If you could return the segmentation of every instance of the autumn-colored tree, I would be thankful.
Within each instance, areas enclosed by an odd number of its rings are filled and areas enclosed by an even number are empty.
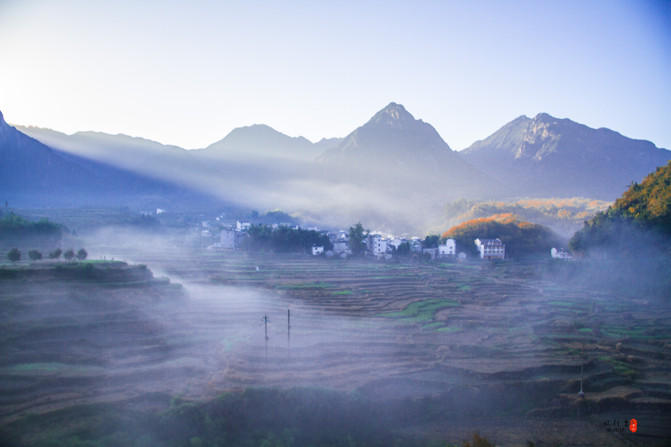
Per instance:
[[[575,233],[569,242],[569,246],[572,250],[585,252],[600,250],[614,255],[633,256],[648,256],[655,253],[669,253],[671,249],[671,162],[665,166],[658,168],[655,172],[647,176],[640,184],[632,183],[629,188],[607,211],[598,213],[590,221],[585,221],[582,229]]]
[[[559,237],[549,229],[543,226],[518,220],[514,214],[506,213],[470,220],[452,228],[442,235],[443,240],[451,238],[455,240],[459,251],[464,251],[474,256],[478,254],[474,242],[475,238],[486,239],[492,239],[499,238],[506,246],[506,254],[511,257],[516,258],[531,256],[549,256],[551,248],[563,245]]]

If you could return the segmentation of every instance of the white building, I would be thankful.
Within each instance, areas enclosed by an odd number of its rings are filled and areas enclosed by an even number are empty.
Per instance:
[[[438,247],[438,253],[439,257],[452,257],[456,256],[456,243],[454,239],[447,239],[444,244],[440,244]]]
[[[481,239],[477,238],[474,242],[480,254],[480,259],[505,259],[505,246],[499,238],[493,239]]]
[[[389,244],[389,240],[384,238],[379,234],[375,234],[368,237],[368,247],[372,254],[376,256],[383,255],[387,252],[387,248]]]
[[[312,255],[314,256],[325,253],[324,252],[324,246],[317,246],[313,245],[312,248]]]
[[[391,245],[397,249],[402,243],[407,242],[407,240],[403,238],[396,237],[392,239],[391,239],[389,243]]]
[[[569,252],[562,248],[559,249],[553,248],[551,250],[551,257],[554,259],[572,260],[573,258],[570,252]]]
[[[246,231],[250,229],[251,227],[251,223],[247,221],[237,221],[236,226],[236,230],[239,231]]]
[[[231,227],[226,227],[221,231],[220,238],[220,244],[221,248],[228,249],[234,249],[235,247],[236,234],[235,230]]]

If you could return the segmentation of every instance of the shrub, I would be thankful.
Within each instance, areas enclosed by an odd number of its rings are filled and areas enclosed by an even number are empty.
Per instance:
[[[55,250],[48,255],[50,259],[59,259],[62,253],[62,250],[59,248]]]
[[[7,254],[7,259],[13,262],[19,261],[21,259],[21,255],[20,251],[16,248],[12,248]]]

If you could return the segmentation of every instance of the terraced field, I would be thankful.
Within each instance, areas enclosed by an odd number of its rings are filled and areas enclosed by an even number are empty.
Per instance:
[[[422,265],[333,260],[309,257],[185,250],[161,246],[161,250],[105,249],[91,257],[106,256],[147,264],[156,275],[167,275],[173,283],[98,285],[88,282],[3,280],[0,288],[2,336],[0,374],[0,416],[7,421],[29,411],[41,412],[78,403],[141,399],[154,393],[197,399],[212,397],[227,390],[261,386],[286,388],[304,386],[357,391],[371,400],[384,401],[431,398],[439,410],[430,425],[420,428],[448,439],[465,439],[465,428],[490,427],[490,437],[505,445],[532,440],[609,445],[654,442],[670,435],[664,422],[671,413],[671,309],[651,300],[609,295],[535,278],[531,267],[520,264],[443,263]],[[638,417],[640,429],[637,434],[615,435],[604,430],[602,421],[617,416]],[[583,362],[585,399],[578,399],[580,371]],[[267,341],[262,316],[269,316]],[[552,431],[560,419],[567,430]],[[506,424],[505,433],[495,427]]]

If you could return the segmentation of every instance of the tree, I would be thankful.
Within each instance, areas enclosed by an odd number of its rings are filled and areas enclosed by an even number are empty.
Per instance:
[[[48,255],[50,259],[59,259],[63,251],[59,248],[55,250]]]
[[[370,232],[370,230],[365,230],[360,222],[349,228],[349,247],[355,257],[356,256],[361,254],[365,251],[365,246],[363,242]]]
[[[67,261],[71,261],[75,256],[75,254],[73,250],[72,249],[68,249],[63,255],[63,256]]]
[[[440,241],[440,236],[438,235],[427,235],[421,244],[422,244],[422,248],[433,248],[437,247]]]
[[[598,213],[591,219],[585,222],[583,228],[575,233],[569,242],[569,248],[575,251],[587,252],[596,250],[614,256],[632,257],[630,256],[645,257],[656,256],[671,253],[671,161],[666,166],[657,168],[657,170],[646,177],[641,184],[632,183],[629,188],[607,211]]]
[[[402,242],[398,247],[394,253],[397,256],[409,256],[411,250],[410,243],[406,242]]]
[[[84,260],[86,259],[88,254],[86,250],[83,248],[82,248],[77,251],[76,256],[78,260]]]
[[[21,257],[21,255],[20,251],[16,248],[12,248],[7,254],[7,259],[13,262],[19,261]]]
[[[42,258],[42,254],[37,250],[30,250],[28,254],[30,259],[34,261],[41,260]]]

